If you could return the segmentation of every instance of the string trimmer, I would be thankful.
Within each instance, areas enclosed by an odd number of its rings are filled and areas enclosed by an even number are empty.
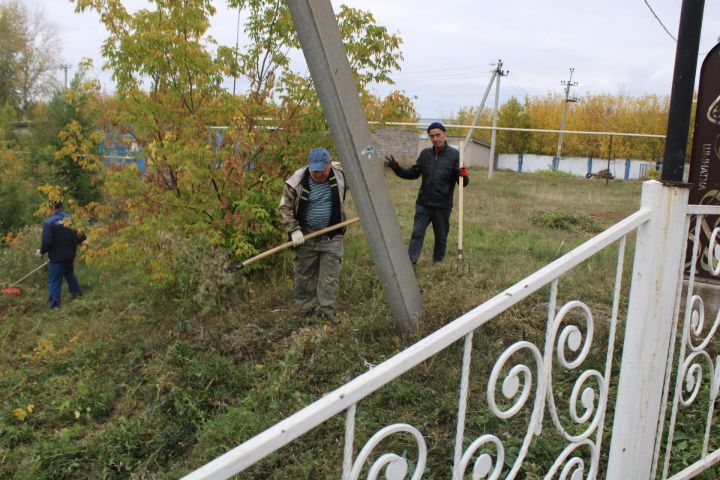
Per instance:
[[[1,293],[5,296],[14,296],[16,297],[22,295],[22,289],[16,286],[37,271],[49,264],[49,261],[47,261],[42,264],[34,269],[30,272],[15,282],[9,285],[3,287]]]
[[[278,246],[257,255],[236,265],[234,269],[239,270],[266,257],[283,250],[292,247],[293,243],[291,240]],[[323,229],[309,233],[303,236],[306,239],[311,239],[344,227],[359,221],[358,217],[341,222]]]

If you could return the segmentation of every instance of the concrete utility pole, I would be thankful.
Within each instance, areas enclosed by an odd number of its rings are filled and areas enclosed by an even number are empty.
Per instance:
[[[235,54],[234,56],[236,63],[238,59],[239,47],[239,31],[240,25],[241,9],[238,5],[238,11],[236,31],[236,35]],[[232,93],[235,97],[236,89],[237,73],[235,73],[233,79],[233,88]]]
[[[573,102],[578,102],[578,97],[569,98],[570,88],[578,85],[578,82],[572,82],[572,78],[574,70],[574,68],[570,68],[570,76],[567,82],[561,80],[561,84],[565,86],[565,96],[560,129],[557,151],[556,156],[556,163],[555,170],[559,167],[560,158],[561,154],[563,139],[563,133],[565,122],[568,103]]]
[[[288,3],[295,27],[327,121],[331,129],[337,151],[347,174],[347,178],[375,263],[379,270],[385,293],[395,319],[397,330],[402,334],[416,334],[418,322],[426,318],[418,284],[406,250],[382,170],[382,159],[377,158],[366,119],[330,0],[293,0]]]
[[[502,71],[502,60],[498,60],[498,64],[495,71],[496,81],[496,86],[494,107],[493,116],[491,138],[491,144],[489,158],[488,179],[492,178],[494,163],[496,136],[496,132],[498,112],[500,85],[500,81],[501,77],[507,75],[509,71]]]
[[[59,68],[60,68],[65,71],[64,72],[64,87],[66,91],[68,87],[68,70],[73,66],[70,64],[61,64]]]
[[[473,128],[472,127],[476,126],[479,119],[492,86],[498,73],[496,68],[492,73],[492,74],[477,110],[472,122],[471,128],[468,129],[464,142],[464,149],[467,149],[471,137],[473,132]],[[501,62],[501,60],[498,61]]]

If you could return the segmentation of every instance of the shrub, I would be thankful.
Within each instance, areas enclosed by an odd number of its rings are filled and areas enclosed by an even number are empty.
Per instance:
[[[541,211],[535,212],[531,215],[530,219],[533,224],[539,226],[554,229],[558,229],[576,232],[596,233],[602,231],[604,227],[591,218],[575,214],[562,209],[557,209],[550,211]]]
[[[533,172],[533,174],[541,177],[566,178],[570,177],[572,178],[576,177],[574,174],[558,170],[540,170]]]

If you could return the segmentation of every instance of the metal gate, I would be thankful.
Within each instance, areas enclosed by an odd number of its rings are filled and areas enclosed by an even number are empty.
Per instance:
[[[225,479],[242,471],[335,416],[346,415],[342,437],[343,460],[337,471],[343,480],[364,478],[421,479],[429,456],[424,432],[406,423],[389,424],[368,438],[356,439],[356,415],[366,397],[456,342],[464,342],[457,403],[454,451],[445,479],[517,478],[544,427],[563,438],[566,447],[545,466],[546,478],[573,479],[618,479],[691,478],[720,460],[720,439],[713,437],[714,407],[720,383],[720,359],[713,344],[720,317],[713,311],[714,321],[706,321],[703,301],[695,290],[694,267],[683,287],[686,244],[691,224],[698,240],[704,216],[720,214],[720,207],[687,206],[687,190],[650,181],[644,184],[640,208],[637,212],[405,350],[185,477],[189,479]],[[545,340],[536,344],[521,338],[500,351],[484,383],[486,392],[477,401],[503,422],[523,413],[528,419],[525,432],[509,432],[520,447],[507,462],[508,432],[480,431],[467,425],[470,385],[476,380],[477,368],[473,362],[473,335],[497,320],[498,316],[538,291],[548,291]],[[609,253],[616,259],[609,317],[604,319],[580,298],[558,305],[558,279],[592,257]],[[416,451],[403,455],[396,452],[381,452],[384,439],[401,434],[412,439]],[[636,243],[629,293],[622,288],[626,241],[634,235]],[[720,274],[718,232],[714,232],[707,260],[716,275]],[[701,432],[686,431],[681,418],[693,408],[705,429]],[[599,351],[606,352],[600,366],[589,366],[589,354]],[[622,359],[614,357],[624,331]],[[593,339],[602,322],[602,343]],[[559,388],[558,371],[563,371],[563,388]],[[694,243],[693,259],[700,255],[698,245]],[[613,378],[613,372],[620,363],[619,378]],[[689,453],[687,449],[695,443],[702,446]]]

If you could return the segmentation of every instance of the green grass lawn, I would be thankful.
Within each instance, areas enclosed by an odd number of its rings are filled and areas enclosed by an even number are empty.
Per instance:
[[[267,261],[268,269],[239,275],[235,287],[211,315],[188,307],[182,292],[156,295],[134,279],[79,263],[78,273],[87,295],[65,303],[60,313],[47,311],[42,272],[24,283],[24,297],[0,297],[0,479],[177,478],[264,430],[418,340],[398,337],[362,229],[355,224],[346,235],[338,325],[297,317],[292,307],[292,263],[290,251]],[[586,240],[639,208],[640,182],[605,181],[499,172],[488,182],[485,170],[474,171],[465,196],[464,273],[455,268],[457,233],[455,212],[446,262],[434,265],[430,260],[433,238],[429,229],[417,275],[428,316],[419,335],[426,336]],[[426,436],[429,459],[424,479],[447,479],[451,468],[462,348],[455,344],[358,404],[355,452],[381,427],[398,422],[411,423]],[[544,288],[476,332],[465,446],[483,433],[494,433],[505,442],[507,465],[512,465],[529,420],[523,412],[508,421],[497,419],[487,410],[486,379],[500,352],[522,338],[542,347],[547,316],[548,291]],[[244,479],[326,479],[340,477],[344,418],[340,415],[240,475]],[[603,365],[616,259],[614,246],[576,268],[559,282],[559,305],[573,298],[590,305],[597,322],[590,365]],[[517,478],[540,478],[566,445],[547,420]],[[385,174],[405,240],[409,237],[418,183]],[[16,278],[32,268],[31,244],[0,251],[0,275]],[[401,435],[382,443],[380,453],[391,451],[407,456],[412,468],[416,451],[411,439]],[[569,391],[578,375],[558,374],[556,392],[560,412],[567,412]],[[632,240],[626,255],[626,278],[632,258]]]

